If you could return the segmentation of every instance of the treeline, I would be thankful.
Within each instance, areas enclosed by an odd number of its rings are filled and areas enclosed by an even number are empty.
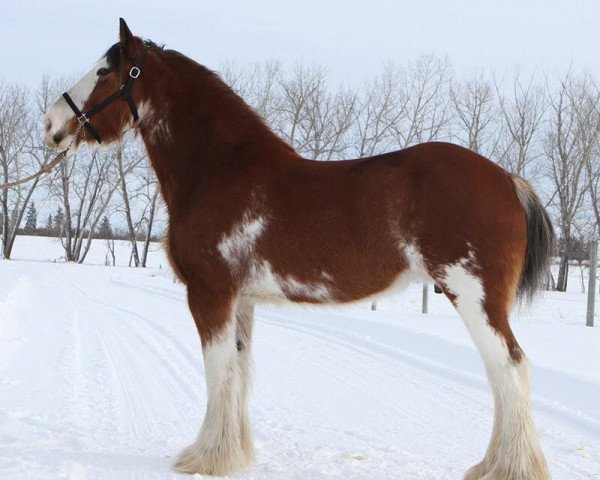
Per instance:
[[[486,70],[466,77],[456,74],[449,60],[433,55],[426,55],[404,64],[388,64],[377,74],[355,87],[333,85],[324,67],[303,65],[287,68],[278,62],[222,65],[219,71],[225,81],[258,111],[275,131],[304,156],[325,161],[368,156],[432,140],[450,141],[467,147],[495,161],[511,172],[526,177],[536,185],[553,218],[560,241],[560,271],[556,281],[557,290],[566,290],[569,262],[581,257],[582,246],[598,236],[600,181],[600,93],[596,79],[589,74],[570,71],[554,75],[526,74],[517,70],[501,74]],[[150,238],[164,229],[164,216],[155,178],[139,141],[129,138],[124,143],[105,150],[78,153],[46,178],[1,194],[2,228],[2,255],[9,259],[13,240],[26,220],[27,207],[33,199],[42,206],[46,216],[60,206],[65,214],[65,227],[61,233],[67,261],[83,261],[92,238],[97,235],[105,217],[121,227],[132,246],[132,256],[139,259],[136,238]],[[0,182],[11,180],[37,169],[51,154],[42,146],[41,117],[65,86],[45,79],[35,93],[0,80]]]
[[[65,216],[61,206],[58,207],[54,214],[49,213],[42,224],[38,222],[38,211],[33,200],[28,207],[24,227],[17,228],[17,235],[52,237],[58,238],[64,236],[65,220]],[[97,230],[93,234],[93,239],[112,240],[130,240],[130,233],[123,227],[113,226],[109,217],[104,215]],[[136,239],[138,242],[151,241],[162,241],[162,234],[153,234],[149,238],[145,229],[136,231]],[[0,214],[0,223],[2,223],[2,214]]]

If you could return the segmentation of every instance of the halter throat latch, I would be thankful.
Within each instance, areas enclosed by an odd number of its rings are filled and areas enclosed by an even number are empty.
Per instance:
[[[134,123],[138,121],[139,117],[136,105],[131,95],[131,90],[134,80],[138,78],[141,73],[141,69],[146,51],[149,49],[147,45],[134,65],[129,71],[126,81],[122,84],[120,88],[93,108],[86,112],[82,112],[77,106],[68,93],[64,92],[62,96],[75,114],[80,125],[84,127],[91,136],[100,144],[102,143],[101,137],[91,124],[90,119],[117,99],[123,99],[128,105],[132,115]]]

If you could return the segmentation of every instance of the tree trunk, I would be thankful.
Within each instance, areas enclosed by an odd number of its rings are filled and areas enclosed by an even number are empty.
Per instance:
[[[31,186],[17,215],[13,228],[12,232],[8,232],[7,241],[5,247],[4,258],[11,259],[12,251],[17,234],[18,229],[22,221],[24,215],[33,193],[39,182],[39,177],[35,179],[35,180]]]
[[[9,229],[9,220],[8,197],[8,189],[2,189],[2,199],[1,203],[2,213],[2,225],[0,230],[1,238],[2,254],[2,258],[7,259],[6,253],[8,241]],[[9,182],[7,163],[3,161],[3,182]]]
[[[144,244],[141,262],[141,266],[145,268],[147,264],[147,259],[149,247],[151,239],[152,229],[154,220],[156,204],[159,190],[157,185],[156,189],[152,199],[149,214],[147,225],[147,231],[146,238]]]
[[[125,216],[129,234],[131,245],[133,262],[135,267],[140,267],[140,259],[137,244],[136,231],[133,223],[126,180],[123,165],[123,148],[121,144],[117,151],[117,159],[119,168],[121,192],[123,201]]]
[[[568,278],[568,263],[569,259],[568,254],[568,248],[565,248],[565,250],[561,256],[560,261],[559,273],[558,274],[556,290],[562,292],[566,292],[567,288]]]

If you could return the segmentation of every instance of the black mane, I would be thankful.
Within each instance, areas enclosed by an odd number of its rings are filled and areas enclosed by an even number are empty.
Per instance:
[[[110,69],[115,71],[120,68],[122,63],[122,59],[120,47],[120,43],[117,42],[108,49],[105,55],[107,61]]]

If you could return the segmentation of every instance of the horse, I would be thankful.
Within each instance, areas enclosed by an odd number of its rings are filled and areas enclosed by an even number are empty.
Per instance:
[[[58,149],[86,144],[119,142],[125,130],[134,129],[142,138],[159,181],[169,217],[166,247],[174,271],[187,288],[187,299],[200,339],[206,373],[207,407],[198,438],[179,455],[174,466],[179,472],[224,475],[249,467],[255,455],[247,405],[251,386],[251,357],[254,305],[264,303],[342,304],[372,297],[424,279],[436,283],[461,316],[483,360],[496,408],[491,439],[482,461],[467,471],[465,480],[547,480],[550,476],[533,421],[530,403],[530,377],[528,361],[511,329],[508,318],[513,305],[521,299],[528,300],[539,289],[553,249],[554,233],[550,220],[531,184],[476,153],[451,143],[431,142],[368,158],[330,162],[305,159],[281,139],[217,74],[178,52],[133,35],[121,18],[119,39],[87,74],[52,105],[45,118],[45,144]]]

